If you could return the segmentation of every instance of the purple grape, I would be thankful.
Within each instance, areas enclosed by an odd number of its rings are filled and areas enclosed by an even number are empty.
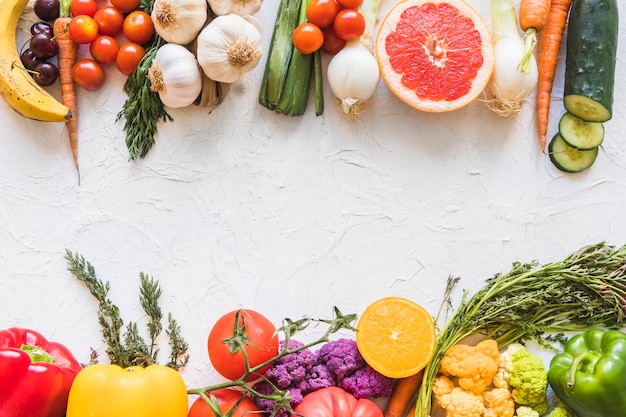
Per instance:
[[[32,76],[37,83],[42,86],[49,86],[53,84],[57,81],[59,75],[59,71],[57,66],[50,62],[46,61],[39,63],[35,68]]]
[[[25,68],[29,70],[33,71],[38,64],[44,61],[36,56],[31,49],[27,48],[20,54],[20,59]]]
[[[59,15],[60,7],[59,0],[36,0],[34,4],[34,11],[37,16],[42,20],[48,22],[54,21]]]
[[[46,34],[48,37],[52,38],[53,36],[53,27],[49,23],[43,22],[36,22],[31,26],[30,31],[33,36],[37,34],[42,33]]]
[[[54,57],[58,52],[58,43],[53,39],[43,33],[38,33],[31,38],[30,43],[30,48],[37,57],[41,59],[46,59]]]

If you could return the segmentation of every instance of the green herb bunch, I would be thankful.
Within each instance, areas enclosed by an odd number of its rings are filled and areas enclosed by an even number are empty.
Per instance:
[[[140,303],[148,318],[147,328],[148,342],[139,333],[138,323],[130,322],[125,326],[118,307],[109,299],[108,294],[110,287],[109,281],[104,282],[97,278],[94,267],[81,256],[66,250],[66,259],[69,263],[69,271],[79,280],[83,283],[98,302],[99,308],[97,314],[104,341],[107,346],[106,353],[111,364],[115,364],[125,368],[131,366],[146,366],[158,363],[158,357],[159,351],[157,341],[163,330],[162,320],[163,316],[158,302],[162,292],[157,280],[140,272]],[[181,328],[169,312],[166,333],[168,338],[170,350],[169,360],[166,365],[178,371],[189,362],[188,345],[181,335]],[[92,353],[92,362],[97,360]]]
[[[505,274],[499,274],[487,280],[486,285],[471,297],[465,291],[459,307],[438,335],[434,357],[424,370],[424,377],[417,400],[415,417],[430,416],[432,384],[437,374],[442,359],[450,348],[467,337],[478,334],[495,339],[502,348],[514,342],[534,339],[547,348],[551,348],[550,342],[564,339],[563,333],[587,330],[593,327],[610,328],[622,326],[626,311],[626,246],[617,249],[604,243],[584,247],[568,256],[564,260],[540,266],[536,262],[526,263],[514,263],[511,271]],[[444,302],[448,301],[453,286],[458,282],[458,278],[449,278]]]

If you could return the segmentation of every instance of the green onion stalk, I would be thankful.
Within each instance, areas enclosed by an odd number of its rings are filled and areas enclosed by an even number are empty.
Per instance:
[[[486,281],[486,285],[470,298],[464,293],[459,307],[438,334],[434,357],[424,370],[424,378],[417,397],[415,417],[426,417],[430,415],[432,403],[432,386],[443,358],[450,348],[469,336],[479,335],[496,340],[501,348],[513,343],[534,339],[546,348],[555,349],[551,342],[565,340],[564,333],[582,331],[592,328],[617,328],[623,325],[626,308],[626,245],[618,248],[602,243],[581,248],[560,261],[539,266],[537,262],[525,263],[514,263],[511,271],[505,274],[498,274]],[[447,298],[459,278],[449,278],[446,294]]]

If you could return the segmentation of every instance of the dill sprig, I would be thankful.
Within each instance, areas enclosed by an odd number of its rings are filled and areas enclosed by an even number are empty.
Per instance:
[[[81,256],[66,249],[66,259],[69,263],[69,270],[79,281],[83,282],[92,295],[100,303],[97,315],[104,341],[107,345],[106,352],[111,364],[116,364],[122,367],[137,366],[146,366],[158,363],[158,338],[162,332],[162,312],[159,306],[159,299],[162,295],[162,291],[158,281],[144,273],[140,273],[140,303],[148,319],[147,325],[148,343],[140,334],[138,324],[134,322],[130,322],[125,326],[118,307],[108,298],[110,284],[97,278],[94,267]],[[177,370],[183,367],[188,363],[189,357],[187,353],[188,345],[181,336],[180,328],[170,313],[168,317],[168,327],[166,331],[169,340],[170,350],[170,361],[165,365]]]
[[[502,348],[516,341],[535,340],[550,349],[550,341],[566,332],[580,331],[595,327],[609,328],[622,326],[626,309],[626,246],[617,249],[602,242],[597,244],[584,247],[568,256],[563,260],[539,266],[537,262],[525,263],[514,263],[510,272],[496,275],[486,281],[486,285],[475,293],[471,298],[464,292],[460,306],[438,334],[434,357],[424,370],[424,377],[417,400],[415,417],[430,416],[432,387],[442,359],[450,348],[467,337],[478,334],[495,339]],[[448,282],[447,295],[458,280],[450,278]]]
[[[134,160],[145,157],[154,144],[160,122],[172,121],[173,119],[166,111],[158,93],[151,90],[150,81],[147,75],[158,50],[165,42],[159,35],[155,34],[151,40],[145,45],[146,53],[135,70],[127,79],[122,89],[128,96],[121,110],[118,114],[116,120],[125,119],[123,128],[126,134],[126,143],[129,153],[129,160]],[[150,3],[143,6],[147,11],[151,9]]]

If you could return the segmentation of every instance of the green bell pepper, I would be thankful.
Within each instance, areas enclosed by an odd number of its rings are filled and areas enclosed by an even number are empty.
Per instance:
[[[548,373],[548,381],[557,397],[570,408],[580,417],[609,417],[626,416],[626,334],[618,330],[608,330],[592,329],[582,333],[575,335],[565,344],[564,351],[554,356],[551,361]]]

